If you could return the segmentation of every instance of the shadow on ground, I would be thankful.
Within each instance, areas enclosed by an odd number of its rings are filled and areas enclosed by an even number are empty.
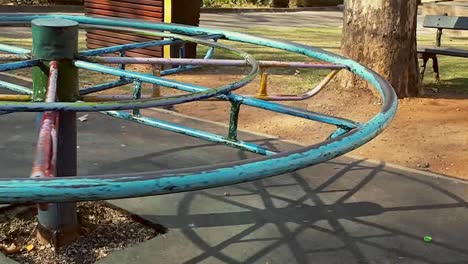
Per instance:
[[[468,99],[468,78],[452,78],[450,79],[443,79],[440,83],[432,82],[424,84],[425,92],[424,97],[434,98],[455,99]],[[426,78],[430,78],[433,76],[426,76]]]
[[[147,259],[171,260],[176,263],[467,263],[468,257],[466,221],[468,217],[466,206],[465,183],[394,169],[382,163],[375,164],[362,160],[341,158],[311,168],[257,182],[181,194],[116,202],[121,207],[142,215],[145,219],[162,224],[170,229],[166,239],[157,239],[146,244],[147,251],[138,251]],[[136,251],[130,251],[125,254],[116,254],[113,259],[137,260],[130,255]],[[434,238],[433,243],[426,243],[422,240],[426,234]],[[200,149],[194,147],[189,151],[200,151],[208,146],[199,145]],[[247,158],[243,152],[237,152],[237,159]],[[142,157],[137,163],[145,163],[148,157]]]

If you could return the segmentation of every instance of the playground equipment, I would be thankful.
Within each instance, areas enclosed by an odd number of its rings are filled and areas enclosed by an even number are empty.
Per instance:
[[[292,171],[323,162],[348,152],[366,143],[379,134],[390,122],[396,112],[397,102],[396,96],[390,84],[373,71],[351,60],[321,49],[288,42],[269,39],[233,32],[172,24],[155,23],[133,20],[96,18],[62,15],[40,15],[18,16],[0,16],[0,26],[32,25],[33,45],[32,51],[22,48],[0,44],[0,50],[10,54],[0,54],[0,60],[9,61],[0,65],[0,72],[32,67],[34,83],[33,89],[0,80],[0,87],[20,93],[20,95],[0,94],[0,110],[5,114],[20,112],[43,112],[35,161],[30,178],[0,178],[0,203],[39,203],[39,230],[47,241],[52,241],[72,239],[76,234],[77,221],[74,202],[135,197],[190,191],[252,181]],[[120,175],[76,176],[76,112],[96,112],[220,144],[259,154],[265,157],[230,163],[168,171],[158,171]],[[278,153],[255,144],[240,140],[237,136],[238,111],[243,104],[249,106],[336,126],[336,131],[320,143],[289,152]],[[271,101],[280,100],[298,100],[308,98],[317,93],[340,70],[347,70],[362,77],[371,83],[382,98],[382,110],[365,124],[346,119],[282,105]],[[231,103],[231,116],[227,137],[140,115],[140,108],[169,106],[206,99],[223,100]],[[264,77],[258,96],[243,96],[232,92],[252,81],[264,67],[281,67],[329,69],[333,72],[314,89],[300,97],[267,95]],[[235,82],[216,88],[211,88],[167,79],[162,76],[191,70],[205,65],[250,67],[249,73]],[[163,38],[159,40],[78,51],[78,29],[102,29]],[[132,58],[124,56],[127,50],[192,42],[210,47],[203,59]],[[323,63],[257,61],[252,55],[218,42],[220,39],[269,47],[305,55]],[[78,68],[120,77],[117,81],[82,88],[78,87]],[[175,65],[180,66],[162,71],[156,76],[124,69],[126,64]],[[134,82],[133,96],[91,94]],[[227,60],[211,59],[216,49],[224,50],[239,56],[240,60]],[[161,96],[157,86],[181,90],[186,93],[167,97]],[[142,82],[156,85],[150,95],[142,95]],[[120,57],[100,56],[119,52]],[[118,63],[119,67],[104,66]]]

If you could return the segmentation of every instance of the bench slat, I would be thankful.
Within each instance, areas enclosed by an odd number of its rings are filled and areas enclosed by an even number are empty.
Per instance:
[[[458,49],[454,48],[438,47],[418,47],[418,53],[427,53],[443,55],[447,56],[451,56],[468,58],[468,50]]]
[[[424,20],[423,27],[430,28],[455,29],[458,30],[468,30],[468,17],[445,16],[430,15],[427,15]]]

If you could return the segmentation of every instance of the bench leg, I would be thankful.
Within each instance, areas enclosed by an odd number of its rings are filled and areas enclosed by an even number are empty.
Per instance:
[[[421,80],[425,79],[424,78],[424,75],[426,68],[428,60],[429,62],[430,56],[430,55],[423,53],[424,54],[420,54],[420,58],[423,60],[420,70]]]
[[[441,82],[440,81],[439,65],[437,55],[434,54],[432,57],[433,65],[434,78],[437,83]]]

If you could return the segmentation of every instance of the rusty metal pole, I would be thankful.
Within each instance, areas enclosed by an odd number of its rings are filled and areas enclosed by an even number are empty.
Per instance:
[[[32,53],[34,58],[43,60],[43,66],[33,68],[33,100],[44,101],[47,87],[49,70],[47,64],[51,61],[58,61],[57,97],[59,101],[76,101],[79,92],[78,83],[78,71],[71,61],[76,57],[78,46],[78,22],[61,19],[37,19],[32,21],[33,48]],[[66,245],[76,240],[79,236],[79,225],[76,210],[76,203],[55,203],[39,206],[38,212],[38,237],[40,241],[58,246]],[[56,177],[76,176],[77,171],[77,159],[76,112],[58,112],[57,143]]]

